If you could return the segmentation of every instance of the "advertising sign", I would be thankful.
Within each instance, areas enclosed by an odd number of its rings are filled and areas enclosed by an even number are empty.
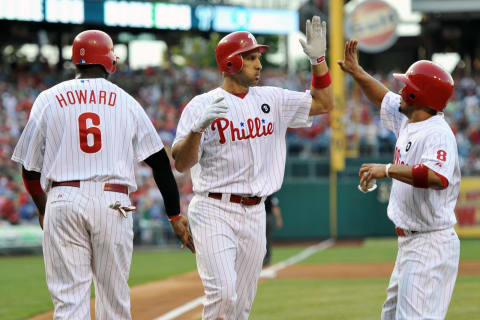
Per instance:
[[[480,238],[480,178],[476,177],[467,177],[462,179],[457,204],[455,211],[457,219],[456,231],[461,238],[471,237]]]
[[[285,34],[299,30],[299,19],[298,12],[289,10],[261,9],[239,7],[217,6],[215,9],[215,13],[213,23],[213,30],[219,32],[229,32],[241,30],[247,30],[255,34]]]
[[[358,40],[358,48],[364,52],[373,53],[384,51],[393,45],[397,39],[396,29],[398,24],[398,15],[395,9],[385,2],[380,0],[370,0],[359,3],[355,8],[347,17],[345,25],[345,31],[347,39],[354,39]]]

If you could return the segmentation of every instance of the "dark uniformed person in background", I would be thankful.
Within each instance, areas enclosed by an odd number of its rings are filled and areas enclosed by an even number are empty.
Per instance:
[[[263,267],[270,265],[271,260],[272,248],[272,235],[274,228],[275,224],[278,229],[283,227],[283,222],[281,212],[279,205],[279,199],[273,194],[266,198],[265,202],[266,218],[266,247],[267,251],[263,263]]]

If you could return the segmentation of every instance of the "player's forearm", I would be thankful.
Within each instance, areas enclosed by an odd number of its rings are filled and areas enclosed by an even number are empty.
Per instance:
[[[404,165],[391,165],[388,171],[389,177],[411,185],[413,183],[411,167]]]
[[[193,166],[198,162],[198,154],[200,143],[202,133],[198,133],[191,131],[185,139],[175,144],[172,150],[172,155],[175,161],[175,167],[179,172],[183,172],[189,169]]]
[[[27,171],[22,165],[22,176],[25,187],[27,191],[30,195],[38,210],[40,215],[45,215],[45,210],[47,199],[46,195],[41,188],[40,183],[41,174],[37,172],[33,171]]]
[[[36,206],[38,210],[40,215],[44,215],[47,201],[47,197],[46,194],[42,194],[38,195],[31,195],[32,199]]]
[[[167,216],[172,217],[178,215],[180,212],[180,204],[178,188],[170,166],[170,161],[164,148],[162,150],[152,155],[148,158],[144,160],[152,169],[154,179],[162,195]]]
[[[334,107],[334,103],[333,88],[331,82],[329,85],[323,88],[315,88],[312,84],[311,86],[312,104],[310,112],[310,116],[322,114],[330,112]],[[312,77],[316,77],[320,79],[326,76],[329,70],[326,62],[325,61],[317,65],[312,65]]]
[[[389,90],[379,81],[366,72],[363,68],[359,66],[351,75],[361,88],[364,93],[371,102],[380,108],[383,99],[385,95]]]
[[[398,164],[396,165],[391,165],[388,171],[390,177],[392,178],[414,186],[413,172],[411,167],[404,165]],[[428,169],[428,187],[434,189],[443,189],[444,187],[443,183],[440,177],[432,170]]]

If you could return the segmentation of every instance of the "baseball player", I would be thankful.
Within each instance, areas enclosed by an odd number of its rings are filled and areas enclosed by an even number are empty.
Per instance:
[[[461,179],[456,141],[451,129],[445,120],[442,111],[453,92],[454,84],[452,77],[438,65],[424,60],[413,63],[405,74],[394,74],[395,78],[405,84],[399,95],[391,92],[359,66],[357,55],[357,41],[353,40],[346,42],[344,60],[338,62],[341,68],[355,79],[371,102],[379,107],[383,126],[394,132],[397,138],[393,164],[363,164],[360,169],[361,184],[374,179],[393,178],[388,210],[388,216],[395,225],[398,236],[398,253],[395,265],[387,291],[387,297],[382,310],[382,319],[445,319],[457,276],[460,250],[460,243],[457,235],[453,228],[456,220],[454,212]]]
[[[260,59],[269,46],[259,44],[251,33],[244,31],[234,32],[224,37],[216,46],[216,57],[219,69],[224,75],[223,84],[218,88],[193,98],[182,112],[172,150],[176,168],[182,172],[191,168],[192,181],[195,194],[189,206],[189,219],[196,251],[197,267],[204,286],[206,297],[202,319],[247,319],[256,293],[257,283],[266,251],[264,198],[280,188],[283,178],[286,153],[286,132],[288,127],[300,127],[311,126],[312,116],[327,113],[333,108],[333,96],[328,68],[325,61],[326,41],[326,24],[321,22],[319,17],[314,17],[311,22],[307,20],[307,41],[300,41],[312,64],[313,79],[310,91],[299,92],[273,87],[257,87],[262,67]]]
[[[34,102],[28,122],[13,153],[12,159],[22,164],[22,172],[25,186],[38,208],[40,224],[44,231],[43,248],[47,285],[52,297],[55,309],[54,319],[90,319],[90,286],[93,278],[96,292],[96,319],[131,319],[128,281],[133,246],[132,209],[128,194],[137,188],[134,175],[134,162],[144,161],[152,168],[154,178],[164,198],[166,210],[174,230],[185,246],[194,250],[186,219],[180,215],[179,194],[163,144],[150,120],[140,105],[131,96],[108,80],[108,75],[115,72],[117,61],[111,39],[105,32],[90,30],[78,34],[74,40],[72,59],[76,67],[76,78],[59,84],[41,93]]]

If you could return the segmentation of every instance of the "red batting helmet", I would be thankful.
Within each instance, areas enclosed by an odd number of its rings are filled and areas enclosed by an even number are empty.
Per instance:
[[[229,34],[220,40],[216,48],[216,58],[218,66],[221,72],[225,72],[229,74],[234,74],[241,71],[243,64],[243,60],[240,54],[257,49],[263,54],[270,46],[257,44],[255,37],[250,32],[244,31],[238,31]]]
[[[72,60],[75,65],[102,65],[108,73],[111,74],[115,73],[118,58],[114,53],[113,46],[113,42],[109,35],[104,32],[97,30],[89,30],[82,32],[76,36],[73,42],[72,53]]]
[[[407,84],[401,91],[402,98],[408,105],[428,107],[437,111],[442,111],[446,105],[453,92],[454,82],[450,74],[438,65],[430,61],[424,60],[416,62],[410,66],[405,74],[393,73],[394,78]]]

